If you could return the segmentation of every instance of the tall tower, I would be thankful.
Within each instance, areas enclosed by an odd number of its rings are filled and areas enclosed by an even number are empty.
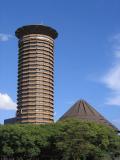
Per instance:
[[[17,102],[17,111],[16,115],[17,117],[17,121],[21,123],[33,123],[38,124],[51,123],[53,122],[54,106],[54,40],[58,35],[57,31],[50,27],[41,25],[28,25],[17,29],[16,33],[15,31],[16,36],[19,40],[18,47],[19,45],[18,67],[18,81]]]

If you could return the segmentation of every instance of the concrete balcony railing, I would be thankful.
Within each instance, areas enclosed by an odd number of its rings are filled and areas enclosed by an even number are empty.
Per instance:
[[[37,66],[32,67],[34,66],[27,66],[19,68],[18,67],[18,71],[22,71],[35,70],[39,69],[40,71],[40,69],[51,70],[49,71],[53,72],[53,68],[49,67],[50,66],[46,66],[42,65],[44,66],[38,65],[40,66],[35,67]]]
[[[45,104],[47,103],[38,103],[40,104],[34,103],[23,103],[25,104],[20,104],[20,107],[24,107],[27,108],[32,107],[30,108],[34,107],[33,108],[36,106],[38,110],[39,106],[40,108],[43,107],[48,107],[53,109],[53,105],[49,103]]]
[[[36,46],[43,46],[53,49],[54,47],[55,46],[51,43],[42,41],[38,41],[36,42],[32,41],[28,40],[30,41],[25,41],[21,43],[19,43],[19,48],[25,47]]]
[[[52,123],[53,123],[53,120],[35,120],[37,121],[33,120],[22,120],[21,118],[21,122],[24,123],[28,123],[39,124]]]
[[[24,42],[19,44],[19,48],[33,46],[42,46],[45,47],[43,46],[53,49],[54,47],[55,46],[51,43],[49,43],[42,41],[32,41],[28,40],[30,41],[24,41]]]
[[[41,35],[36,34],[32,34],[30,35],[25,35],[23,39],[20,41],[25,42],[27,40],[34,40],[36,43],[36,40],[39,41],[43,40],[46,41],[53,43],[53,39],[50,37],[45,35],[39,34]]]
[[[20,57],[19,56],[19,61],[21,61],[25,60],[23,61],[28,60],[36,60],[40,61],[41,60],[45,60],[46,59],[51,61],[54,62],[54,58],[48,55],[41,54],[39,55],[40,54],[35,55],[31,54],[33,55],[26,55],[28,56],[24,55]]]
[[[26,51],[30,51],[30,50],[34,52],[39,51],[37,50],[41,51],[48,52],[53,54],[53,50],[49,49],[45,47],[37,47],[39,46],[35,47],[37,46],[33,47],[29,46],[31,47],[21,48],[19,48],[19,53],[26,52]]]
[[[49,50],[53,52],[53,47],[52,47],[48,45],[42,44],[44,43],[38,43],[34,44],[32,43],[28,43],[30,44],[20,46],[19,49],[22,50],[27,48],[31,49],[30,48],[34,49],[32,48],[39,49],[39,48],[42,49],[43,48],[49,51]]]
[[[53,100],[49,99],[50,98],[46,98],[36,97],[38,98],[34,97],[30,98],[31,97],[26,97],[28,98],[19,99],[18,103],[19,105],[19,102],[22,103],[26,102],[24,103],[29,102],[36,102],[36,100],[39,104],[39,102],[43,102],[44,103],[45,102],[53,104]]]
[[[52,70],[49,69],[49,70],[44,69],[40,68],[42,69],[30,70],[24,70],[23,68],[23,71],[18,71],[19,76],[20,75],[24,75],[25,73],[25,75],[30,74],[35,74],[36,73],[37,74],[44,73],[48,74],[47,73],[53,76],[53,74],[54,74]]]
[[[23,64],[25,65],[26,64],[30,65],[32,62],[32,64],[36,64],[37,66],[37,64],[42,65],[46,65],[44,64],[48,63],[53,66],[54,62],[49,59],[46,59],[42,58],[41,60],[36,58],[37,59],[29,59],[23,60],[19,62],[19,66]]]
[[[54,86],[50,84],[41,83],[37,84],[28,83],[26,84],[22,83],[24,84],[19,85],[17,88],[21,90],[21,89],[25,89],[29,87],[28,86],[31,88],[41,88],[41,86],[45,87],[43,86],[54,89]]]
[[[36,91],[38,90],[34,91],[22,90],[21,92],[20,90],[16,92],[18,93],[17,96],[28,95],[36,95],[40,94],[38,95],[43,97],[47,95],[54,97],[53,96],[53,92],[49,92],[48,90],[48,92],[45,90],[44,90]]]
[[[24,99],[33,98],[37,98],[41,97],[43,99],[49,99],[53,101],[53,96],[48,95],[50,96],[44,94],[43,96],[43,94],[39,95],[40,94],[36,95],[38,94],[34,95],[30,94],[32,95],[27,94],[29,95],[23,95],[20,97],[19,98],[19,99],[22,98],[20,99],[24,98],[22,99],[26,98]]]
[[[43,79],[36,81],[23,81],[19,83],[19,87],[31,85],[32,87],[32,85],[37,86],[41,85],[46,86],[54,87],[53,83],[52,83],[48,81],[43,81]]]
[[[45,51],[38,49],[40,50],[32,51],[33,50],[21,51],[19,53],[19,58],[18,56],[19,59],[23,57],[31,56],[35,55],[33,56],[48,56],[54,59],[54,52],[50,53],[52,52]]]
[[[44,73],[43,75],[42,73],[38,75],[34,75],[28,74],[30,75],[25,75],[21,76],[23,75],[18,76],[18,80],[23,80],[21,79],[26,80],[24,79],[29,80],[27,79],[34,80],[32,79],[36,80],[40,80],[40,78],[43,78],[43,80],[46,79],[50,80],[49,79],[53,81],[53,76],[49,75]]]
[[[46,112],[36,112],[38,113],[34,112],[26,112],[26,114],[23,110],[21,115],[23,118],[23,115],[25,119],[29,114],[29,116],[33,116],[33,114],[35,118],[37,116],[38,117],[42,117],[44,114],[45,116],[43,117],[48,118],[51,118],[49,117],[53,118],[53,112],[47,111],[50,113],[46,114],[47,110]],[[18,114],[20,115],[19,112]]]
[[[46,106],[42,106],[44,105],[40,106],[36,106],[32,107],[31,106],[25,107],[27,106],[22,107],[22,111],[25,112],[36,112],[34,111],[39,112],[44,112],[42,111],[46,112],[50,112],[53,113],[53,105],[52,107]]]
[[[21,57],[23,58],[19,58],[19,63],[26,62],[35,62],[33,61],[37,62],[36,61],[40,62],[44,61],[45,62],[49,62],[49,61],[53,63],[54,63],[53,58],[49,57],[49,55],[45,56],[47,55],[37,55],[39,56],[34,55],[34,57],[32,56],[27,56],[29,57],[25,56]]]
[[[33,67],[31,68],[36,67],[40,67],[40,66],[44,67],[48,67],[53,69],[53,65],[47,62],[38,62],[40,63],[34,62],[29,62],[29,64],[25,64],[27,63],[23,64],[25,63],[18,64],[18,69],[20,69],[28,67]]]

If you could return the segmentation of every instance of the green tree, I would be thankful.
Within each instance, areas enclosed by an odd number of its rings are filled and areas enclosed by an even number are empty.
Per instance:
[[[115,158],[120,156],[120,138],[116,132],[110,128],[93,122],[80,121],[76,119],[68,119],[68,120],[46,125],[24,125],[20,124],[12,125],[0,125],[0,156],[3,157],[13,158],[13,156],[15,160],[38,160],[36,159],[49,160],[114,160]]]
[[[90,160],[102,160],[106,158],[107,156],[107,159],[115,159],[115,157],[120,155],[120,138],[115,131],[114,131],[110,128],[103,125],[98,124],[93,122],[88,122],[76,120],[72,119],[74,120],[67,120],[63,122],[59,122],[62,124],[58,124],[63,126],[61,134],[59,138],[57,139],[56,140],[56,147],[61,151],[63,156],[62,159],[65,160]]]

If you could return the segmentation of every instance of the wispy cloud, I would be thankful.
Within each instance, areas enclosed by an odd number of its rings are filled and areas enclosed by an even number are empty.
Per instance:
[[[0,93],[0,109],[11,110],[15,110],[16,108],[16,104],[11,98],[8,94],[4,94]]]
[[[6,34],[0,33],[0,41],[3,42],[7,41],[12,38],[13,38],[13,36],[9,34]]]
[[[107,87],[113,91],[118,92],[120,91],[120,64],[115,64],[114,66],[110,68],[108,72],[107,71],[106,75],[103,76],[102,80]]]
[[[104,83],[106,87],[110,89],[111,93],[112,96],[108,97],[106,100],[106,104],[111,105],[113,105],[120,106],[120,33],[116,35],[112,38],[112,39],[113,57],[114,55],[114,65],[112,65],[105,75],[102,78],[102,83]]]
[[[109,97],[106,99],[106,103],[107,105],[120,106],[120,93],[116,93],[118,94],[114,93],[111,97]]]

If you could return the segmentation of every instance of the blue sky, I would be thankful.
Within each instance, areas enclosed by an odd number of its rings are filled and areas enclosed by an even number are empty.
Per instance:
[[[0,11],[0,21],[1,19],[0,28],[0,123],[3,123],[4,118],[9,118],[15,115],[17,82],[17,61],[18,53],[17,38],[15,38],[14,33],[17,28],[29,24],[43,24],[51,26],[58,31],[59,35],[55,42],[55,121],[73,104],[80,99],[84,99],[94,107],[109,120],[120,128],[120,1],[118,0],[61,0],[60,1],[54,0],[23,0],[19,1],[13,0],[12,1],[6,0],[1,0]]]

